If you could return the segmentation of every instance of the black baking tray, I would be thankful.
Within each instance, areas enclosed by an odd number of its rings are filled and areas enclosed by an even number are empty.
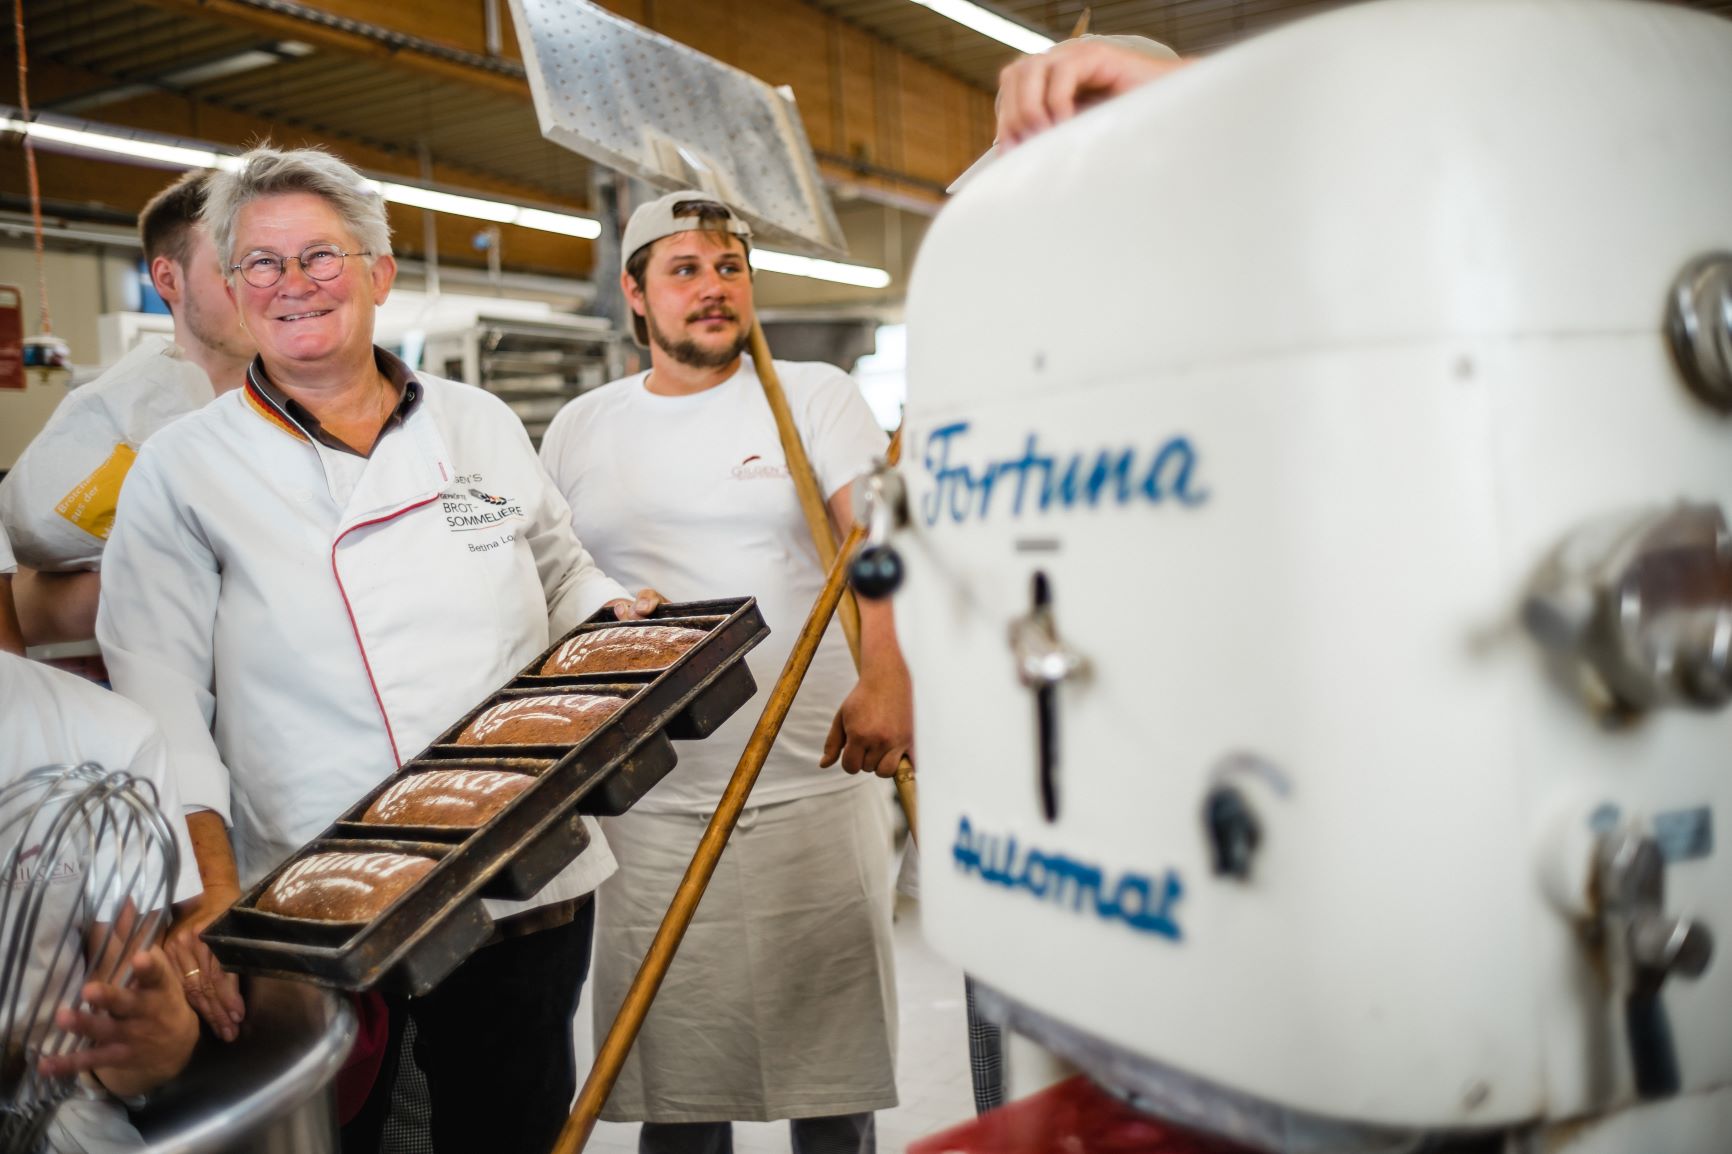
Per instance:
[[[474,830],[365,824],[358,819],[399,774],[383,781],[245,895],[202,935],[221,962],[234,971],[294,977],[345,990],[385,989],[412,994],[426,993],[490,938],[493,929],[483,898],[523,899],[537,892],[589,844],[581,816],[622,814],[673,768],[678,758],[670,740],[705,738],[753,695],[756,687],[743,656],[769,633],[754,598],[666,604],[644,623],[617,622],[605,608],[560,638],[400,769],[403,774],[463,765],[527,773],[537,780],[490,821]],[[370,923],[331,923],[271,915],[255,908],[258,899],[284,867],[310,853],[387,849],[436,857],[439,864]],[[628,703],[586,739],[573,746],[511,745],[459,746],[454,739],[479,713],[505,699],[564,691],[624,696]],[[595,629],[638,624],[680,624],[704,628],[709,636],[663,671],[546,677],[538,670],[569,637]]]

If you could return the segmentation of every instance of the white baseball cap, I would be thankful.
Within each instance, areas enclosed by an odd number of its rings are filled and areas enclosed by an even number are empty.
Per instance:
[[[675,208],[693,202],[702,202],[719,206],[729,215],[725,223],[726,231],[749,241],[752,233],[749,225],[718,199],[704,192],[692,191],[677,191],[641,205],[633,212],[624,231],[621,247],[622,260],[627,261],[644,247],[662,238],[702,227],[695,216],[676,216]]]

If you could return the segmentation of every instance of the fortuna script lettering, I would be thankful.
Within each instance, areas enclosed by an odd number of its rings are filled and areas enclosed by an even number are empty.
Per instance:
[[[924,466],[936,485],[921,498],[920,512],[930,527],[947,514],[954,523],[986,518],[994,509],[995,491],[1004,494],[996,508],[1008,507],[1010,517],[1020,517],[1030,505],[1043,513],[1055,506],[1066,510],[1083,503],[1091,507],[1104,503],[1127,505],[1140,500],[1155,505],[1170,499],[1187,508],[1202,505],[1210,496],[1197,481],[1198,454],[1185,436],[1172,436],[1151,450],[1135,447],[1057,454],[1041,450],[1036,433],[1029,433],[1021,456],[971,465],[956,461],[957,448],[971,426],[964,420],[933,429],[926,446]]]
[[[952,853],[956,867],[966,874],[974,874],[989,884],[1025,891],[1040,900],[1053,902],[1077,912],[1089,912],[1104,920],[1119,921],[1135,930],[1179,941],[1183,938],[1172,909],[1183,894],[1183,886],[1175,871],[1158,878],[1127,871],[1114,877],[1101,867],[1072,859],[1064,854],[1019,847],[1016,838],[976,833],[967,817],[961,817]]]

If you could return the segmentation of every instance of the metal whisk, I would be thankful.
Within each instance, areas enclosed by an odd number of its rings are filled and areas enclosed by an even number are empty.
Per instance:
[[[160,810],[154,783],[90,763],[42,767],[0,789],[0,1048],[0,1154],[31,1154],[40,1149],[55,1109],[74,1091],[74,1078],[43,1078],[38,1069],[42,1056],[66,1054],[83,1046],[83,1040],[54,1024],[58,1009],[77,1006],[86,980],[122,984],[130,978],[132,956],[155,941],[169,916],[180,858],[172,830]]]

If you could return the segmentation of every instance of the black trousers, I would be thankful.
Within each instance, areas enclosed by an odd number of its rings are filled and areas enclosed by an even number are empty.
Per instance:
[[[481,949],[426,996],[414,999],[390,997],[391,1036],[376,1083],[360,1113],[342,1131],[342,1154],[374,1154],[379,1148],[401,1053],[401,1037],[406,1016],[414,1017],[417,1033],[413,1057],[426,1076],[431,1104],[431,1138],[436,1154],[547,1154],[564,1123],[577,1085],[571,1026],[589,968],[594,922],[594,902],[587,901],[569,924],[502,941]]]

